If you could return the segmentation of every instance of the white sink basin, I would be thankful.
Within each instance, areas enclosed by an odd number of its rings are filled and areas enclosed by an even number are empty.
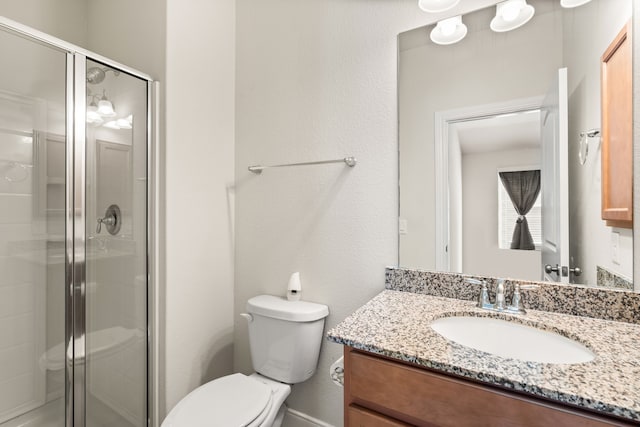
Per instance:
[[[461,316],[459,317],[446,317],[437,319],[431,323],[431,327],[442,336],[459,344],[502,357],[542,363],[569,364],[589,362],[594,359],[595,354],[582,344],[555,333],[496,318],[482,317]]]

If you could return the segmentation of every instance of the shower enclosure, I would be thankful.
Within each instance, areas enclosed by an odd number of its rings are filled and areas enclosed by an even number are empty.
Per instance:
[[[3,59],[0,69],[0,427],[35,426],[146,426],[148,417],[148,188],[151,79],[146,75],[0,17],[0,55]]]

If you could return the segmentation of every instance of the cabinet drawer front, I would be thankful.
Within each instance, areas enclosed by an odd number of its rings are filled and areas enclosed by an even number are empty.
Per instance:
[[[518,426],[546,427],[551,426],[578,426],[587,427],[625,425],[563,408],[560,404],[555,406],[517,395],[511,395],[477,384],[353,351],[347,351],[346,355],[349,359],[345,366],[348,366],[345,403],[359,405],[394,418],[419,426],[450,426],[454,427],[471,426],[475,427]]]
[[[352,405],[348,406],[348,421],[347,425],[350,427],[410,427],[410,425],[387,417],[365,409]]]

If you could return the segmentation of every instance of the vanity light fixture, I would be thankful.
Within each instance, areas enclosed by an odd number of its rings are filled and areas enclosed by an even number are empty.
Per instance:
[[[92,100],[88,107],[87,106],[86,118],[86,122],[90,124],[99,125],[103,123],[103,121],[102,117],[98,112],[98,108],[96,102],[92,98]]]
[[[506,0],[496,5],[496,16],[491,20],[490,27],[494,32],[506,32],[518,28],[528,22],[533,17],[535,10],[533,6],[527,4],[526,0]]]
[[[103,94],[102,97],[98,103],[98,108],[97,112],[103,117],[111,118],[116,116],[116,113],[114,109],[113,105],[106,96],[106,90],[103,90]]]
[[[441,45],[448,45],[456,43],[463,39],[466,35],[468,31],[466,26],[462,21],[462,16],[460,15],[440,21],[439,21],[430,34],[430,39],[435,43]]]
[[[418,3],[420,9],[426,12],[433,13],[437,13],[445,11],[450,9],[456,6],[461,0],[419,0]]]
[[[561,0],[561,6],[565,8],[572,8],[576,7],[581,6],[591,1],[592,0]]]
[[[121,118],[116,120],[112,120],[104,124],[103,126],[112,129],[120,130],[123,129],[129,130],[127,129],[132,129],[132,126],[133,118],[131,114],[125,118]]]
[[[95,126],[103,125],[105,119],[114,119],[104,124],[104,126],[116,129],[132,129],[132,116],[130,115],[123,119],[115,119],[117,115],[112,104],[108,99],[106,95],[106,90],[103,90],[103,94],[101,96],[92,92],[87,88],[87,97],[91,99],[86,111],[86,122]]]

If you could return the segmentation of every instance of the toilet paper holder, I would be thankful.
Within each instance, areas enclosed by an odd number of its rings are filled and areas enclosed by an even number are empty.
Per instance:
[[[344,387],[344,357],[341,357],[331,365],[329,371],[330,376],[333,383],[340,387]]]

